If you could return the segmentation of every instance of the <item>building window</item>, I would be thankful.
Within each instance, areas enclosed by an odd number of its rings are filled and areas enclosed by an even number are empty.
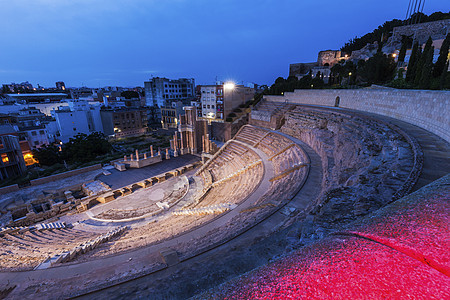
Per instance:
[[[39,141],[35,141],[34,144],[35,146],[36,144],[36,146],[40,144]]]
[[[45,134],[44,130],[41,130],[39,131],[40,135],[44,135]]]
[[[76,128],[74,126],[73,131],[76,131]]]
[[[32,136],[36,136],[37,134],[37,132],[36,131],[32,131]]]

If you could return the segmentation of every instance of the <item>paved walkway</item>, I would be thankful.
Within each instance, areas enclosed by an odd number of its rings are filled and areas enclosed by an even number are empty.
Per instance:
[[[142,168],[138,169],[129,169],[121,172],[115,169],[110,169],[111,175],[100,175],[97,179],[109,185],[114,190],[146,179],[169,171],[201,160],[201,158],[190,154],[180,156],[176,157],[172,157],[168,160],[164,160],[161,162]]]

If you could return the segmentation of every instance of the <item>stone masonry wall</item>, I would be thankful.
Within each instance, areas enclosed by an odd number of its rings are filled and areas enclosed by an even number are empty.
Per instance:
[[[91,166],[74,170],[58,174],[32,180],[30,182],[32,186],[34,186],[62,179],[77,175],[88,172],[101,169],[103,165],[99,164],[98,164]]]
[[[419,42],[419,44],[424,44],[430,36],[434,40],[439,39],[443,39],[448,33],[450,29],[450,20],[441,20],[437,21],[417,24],[397,27],[393,29],[393,34],[391,38],[394,40],[401,42],[402,35],[407,35],[405,36],[413,35],[413,39]]]
[[[386,44],[383,48],[384,52],[390,53],[397,49],[397,50],[401,48],[401,43],[402,35],[406,36],[410,36],[421,45],[426,43],[427,39],[430,37],[434,40],[444,39],[450,31],[450,21],[448,18],[447,20],[443,20],[403,26],[395,27],[392,35],[388,40]]]
[[[324,106],[334,106],[337,97],[340,98],[340,107],[379,114],[401,120],[423,128],[439,136],[450,143],[450,91],[399,90],[393,89],[358,89],[354,90],[297,90],[293,92],[288,92],[283,96],[264,96],[267,101],[283,102],[288,101],[289,103],[319,105]]]

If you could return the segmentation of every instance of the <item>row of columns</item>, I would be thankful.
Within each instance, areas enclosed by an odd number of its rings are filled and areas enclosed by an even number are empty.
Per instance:
[[[140,160],[140,156],[139,151],[137,148],[135,151],[135,155],[131,154],[130,153],[129,161],[138,161]],[[151,145],[150,148],[150,157],[154,157],[155,156],[154,154],[153,145]],[[165,150],[166,159],[170,159],[169,150],[167,147]],[[147,159],[148,157],[148,152],[144,152],[143,157],[143,159]],[[157,152],[156,156],[161,155],[162,155],[161,149],[160,148]],[[128,161],[128,158],[126,154],[124,157],[124,161]]]

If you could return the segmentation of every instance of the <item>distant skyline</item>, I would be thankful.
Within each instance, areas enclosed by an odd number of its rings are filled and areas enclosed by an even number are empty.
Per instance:
[[[290,63],[316,61],[318,51],[330,49],[339,49],[350,39],[370,32],[386,21],[405,18],[409,0],[391,1],[384,0],[372,1],[252,0],[248,1],[226,0],[130,0],[126,1],[108,0],[79,0],[67,1],[45,0],[0,0],[0,83],[5,83],[29,81],[35,86],[53,87],[56,81],[64,81],[68,87],[85,85],[89,87],[118,86],[130,87],[140,86],[152,76],[173,78],[186,77],[196,79],[196,84],[211,84],[217,79],[223,81],[231,80],[240,83],[272,84],[278,76],[287,77]],[[448,0],[426,1],[424,13],[429,14],[436,11],[449,12]]]

